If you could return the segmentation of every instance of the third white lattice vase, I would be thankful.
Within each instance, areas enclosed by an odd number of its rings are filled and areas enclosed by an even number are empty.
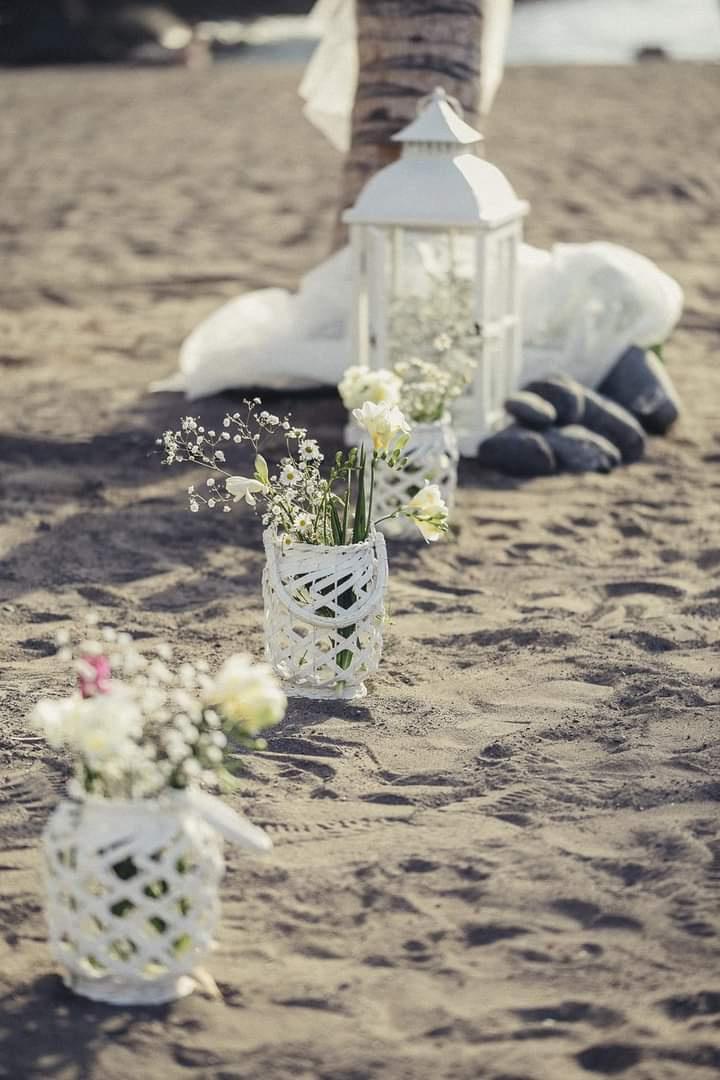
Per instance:
[[[264,535],[266,559],[263,581],[266,656],[281,679],[287,695],[319,699],[356,699],[366,695],[365,679],[377,672],[382,652],[385,589],[387,580],[387,563],[384,539],[380,533],[363,542],[342,546],[285,543],[270,529]]]
[[[414,424],[403,454],[409,459],[404,470],[392,470],[379,463],[376,470],[373,501],[373,518],[386,536],[396,539],[421,541],[421,534],[412,521],[401,516],[381,521],[407,503],[427,483],[438,484],[451,518],[457,484],[457,473],[459,457],[458,444],[450,416],[447,415],[438,421]],[[345,432],[346,445],[364,445],[370,450],[372,446],[365,433],[353,423],[348,425]]]

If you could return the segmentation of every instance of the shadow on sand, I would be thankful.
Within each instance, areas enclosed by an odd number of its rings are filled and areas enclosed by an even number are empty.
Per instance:
[[[36,1080],[60,1077],[76,1080],[86,1080],[99,1075],[96,1068],[101,1050],[111,1042],[128,1040],[137,1026],[167,1019],[174,1009],[173,1005],[133,1009],[102,1005],[79,998],[66,989],[57,975],[44,974],[33,982],[0,996],[0,1079],[5,1080]]]

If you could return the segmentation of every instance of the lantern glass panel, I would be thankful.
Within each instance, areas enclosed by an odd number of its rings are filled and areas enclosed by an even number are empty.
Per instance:
[[[440,362],[443,353],[459,350],[474,356],[479,344],[477,324],[476,281],[477,248],[474,233],[469,230],[393,228],[386,231],[385,267],[386,321],[386,365],[391,367],[400,360],[412,356]]]

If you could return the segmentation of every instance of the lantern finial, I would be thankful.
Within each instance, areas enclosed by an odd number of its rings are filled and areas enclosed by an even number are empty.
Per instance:
[[[462,108],[456,98],[450,97],[442,87],[436,87],[433,92],[418,101],[418,117],[399,132],[392,136],[393,140],[407,144],[415,143],[440,145],[458,149],[482,142],[483,136],[462,118]]]
[[[420,115],[428,105],[434,102],[445,101],[457,113],[460,118],[464,118],[464,110],[458,98],[447,94],[446,90],[441,86],[436,86],[432,92],[420,98],[417,103],[416,114]]]

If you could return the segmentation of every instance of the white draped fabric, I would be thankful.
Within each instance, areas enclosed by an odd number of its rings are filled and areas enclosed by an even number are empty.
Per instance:
[[[549,252],[523,244],[520,254],[522,287],[523,367],[521,383],[560,370],[593,387],[601,382],[619,356],[632,344],[648,347],[666,340],[680,316],[683,298],[679,285],[646,258],[612,243],[557,245]],[[349,249],[345,247],[305,276],[297,293],[275,288],[257,290],[232,299],[195,328],[181,347],[179,374],[154,387],[159,390],[182,390],[192,400],[233,388],[259,387],[288,389],[337,384],[351,358],[350,338],[351,268]]]

